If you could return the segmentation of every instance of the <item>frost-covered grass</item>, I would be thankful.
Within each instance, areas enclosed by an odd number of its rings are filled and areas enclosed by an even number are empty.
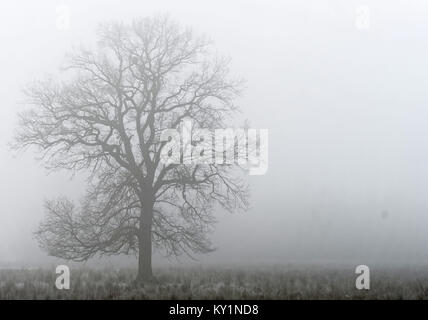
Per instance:
[[[355,280],[357,276],[352,268],[273,267],[269,268],[219,268],[215,269],[197,268],[173,268],[155,269],[155,274],[158,280],[157,284],[135,285],[136,270],[127,269],[115,269],[97,270],[81,268],[71,270],[71,290],[58,290],[55,286],[56,275],[53,270],[42,269],[34,270],[0,270],[0,299],[428,299],[428,268],[390,269],[381,269],[371,270],[371,290],[359,290],[355,289]]]

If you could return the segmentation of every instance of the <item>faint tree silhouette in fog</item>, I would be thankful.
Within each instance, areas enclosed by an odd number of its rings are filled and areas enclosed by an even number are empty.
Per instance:
[[[152,279],[152,246],[169,255],[198,253],[212,250],[207,234],[215,220],[213,214],[217,205],[231,211],[247,208],[248,190],[235,165],[201,164],[167,164],[161,161],[162,151],[167,142],[160,139],[163,129],[178,128],[183,119],[189,119],[200,128],[224,128],[227,120],[237,109],[233,101],[239,93],[242,81],[230,79],[227,60],[215,55],[209,42],[165,17],[144,18],[130,24],[114,23],[101,25],[97,50],[79,50],[68,57],[63,81],[45,80],[31,85],[26,92],[31,107],[20,115],[20,125],[15,142],[17,149],[35,145],[48,169],[90,170],[87,193],[78,207],[66,197],[46,202],[46,217],[37,230],[36,236],[41,246],[51,255],[75,261],[84,261],[96,255],[139,254],[138,279],[144,281]]]

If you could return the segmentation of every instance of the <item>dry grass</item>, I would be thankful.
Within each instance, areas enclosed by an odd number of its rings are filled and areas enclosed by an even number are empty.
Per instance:
[[[31,270],[0,270],[0,299],[428,299],[428,269],[385,269],[371,270],[371,290],[359,290],[355,289],[355,275],[353,269],[315,268],[291,268],[274,267],[270,268],[224,269],[180,268],[159,269],[155,271],[159,283],[139,286],[134,283],[136,272],[128,269],[112,270],[71,269],[71,290],[57,290],[54,285],[56,276],[55,271],[45,269]]]

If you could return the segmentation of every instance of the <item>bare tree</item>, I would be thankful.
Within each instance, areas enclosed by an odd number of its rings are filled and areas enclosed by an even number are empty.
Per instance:
[[[152,247],[159,249],[168,255],[173,255],[209,252],[212,248],[207,235],[215,221],[214,210],[219,206],[231,211],[247,208],[248,193],[247,186],[233,165],[189,163],[181,153],[181,164],[161,161],[168,141],[162,140],[162,130],[178,128],[184,119],[191,119],[195,126],[202,128],[224,128],[230,115],[239,109],[233,104],[242,83],[229,77],[228,61],[214,54],[210,42],[164,17],[154,17],[136,21],[131,24],[111,23],[101,26],[96,50],[79,50],[68,57],[65,70],[68,79],[61,81],[47,80],[32,84],[26,92],[31,107],[20,115],[20,124],[15,143],[17,149],[35,145],[48,169],[89,170],[88,191],[79,206],[64,198],[46,202],[47,215],[35,234],[41,246],[51,255],[75,261],[84,261],[96,255],[139,254],[138,279],[144,281],[152,279]]]

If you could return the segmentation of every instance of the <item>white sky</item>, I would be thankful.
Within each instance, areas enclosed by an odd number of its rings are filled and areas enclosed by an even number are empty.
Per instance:
[[[238,215],[219,214],[219,223],[213,238],[218,251],[200,260],[207,263],[263,262],[268,263],[343,261],[408,261],[427,262],[428,218],[428,93],[428,41],[428,5],[423,1],[370,1],[370,28],[362,31],[356,27],[356,9],[365,4],[357,1],[135,1],[5,1],[0,4],[0,95],[2,103],[0,109],[0,261],[43,261],[45,255],[39,251],[31,233],[43,216],[42,199],[60,195],[78,196],[85,188],[80,179],[71,180],[66,173],[48,175],[29,151],[13,157],[7,146],[11,139],[22,97],[20,89],[28,82],[57,72],[65,53],[75,45],[93,43],[98,22],[109,20],[128,20],[157,13],[168,13],[178,21],[212,37],[218,50],[232,58],[232,71],[247,79],[247,88],[240,102],[244,117],[249,119],[252,127],[270,129],[269,170],[267,176],[249,177],[253,192],[251,212]],[[66,4],[70,9],[70,30],[56,29],[56,8]]]

